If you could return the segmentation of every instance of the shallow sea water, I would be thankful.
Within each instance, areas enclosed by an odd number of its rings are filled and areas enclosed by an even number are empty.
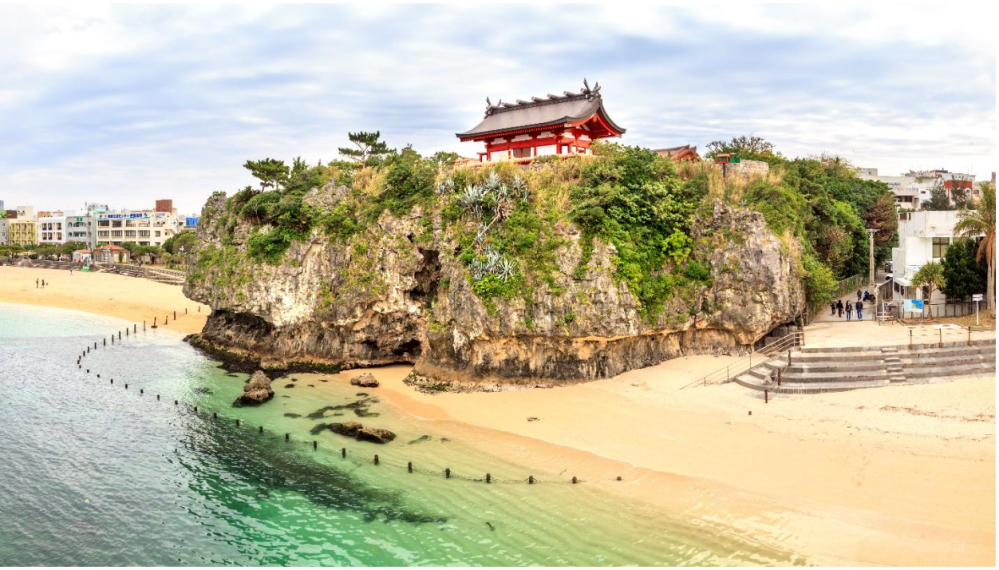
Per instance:
[[[456,439],[428,432],[377,397],[377,390],[358,389],[328,376],[289,376],[274,380],[275,399],[257,408],[231,407],[248,376],[227,373],[168,331],[148,329],[90,353],[79,370],[75,361],[85,347],[131,325],[123,321],[71,311],[0,304],[0,565],[724,565],[801,563],[798,557],[740,538],[729,529],[677,517],[579,485],[570,485],[566,474],[532,472],[525,466],[505,463]],[[397,432],[397,440],[383,446],[346,439],[320,427],[332,421],[357,421]],[[497,480],[492,485],[479,481],[487,471]],[[533,486],[524,482],[529,472],[541,481]],[[442,470],[450,466],[454,477],[445,480]],[[406,461],[413,461],[417,472],[408,474]]]

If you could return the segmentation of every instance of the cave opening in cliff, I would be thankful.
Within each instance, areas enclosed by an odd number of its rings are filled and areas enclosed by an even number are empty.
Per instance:
[[[438,250],[426,249],[422,247],[418,249],[422,257],[419,267],[414,274],[415,286],[410,292],[410,296],[413,300],[426,303],[431,301],[436,297],[440,276],[441,266]]]

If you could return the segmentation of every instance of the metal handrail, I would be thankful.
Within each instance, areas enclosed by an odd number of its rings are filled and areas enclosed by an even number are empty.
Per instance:
[[[747,356],[737,360],[682,387],[681,389],[696,385],[705,386],[712,384],[718,384],[731,381],[731,379],[753,368],[754,358],[757,365],[764,362],[787,350],[804,345],[804,333],[800,331],[795,331],[757,351],[753,351]]]

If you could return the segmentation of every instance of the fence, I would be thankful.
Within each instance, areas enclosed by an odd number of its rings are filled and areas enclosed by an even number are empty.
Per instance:
[[[959,317],[973,315],[975,311],[975,304],[971,302],[943,303],[924,304],[924,310],[921,312],[908,312],[903,310],[904,305],[900,302],[890,306],[889,309],[893,309],[899,321],[904,324],[908,322],[919,322],[924,319],[931,318]]]
[[[751,352],[748,356],[741,358],[730,364],[698,379],[682,387],[682,389],[692,386],[704,386],[728,382],[755,366],[773,358],[781,353],[804,345],[804,333],[799,331],[791,333],[772,343],[756,351]]]

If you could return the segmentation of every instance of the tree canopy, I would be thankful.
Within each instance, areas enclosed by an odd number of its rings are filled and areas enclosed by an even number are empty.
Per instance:
[[[348,133],[348,138],[350,142],[354,144],[357,148],[343,147],[338,148],[339,153],[346,158],[362,164],[366,164],[370,158],[378,158],[388,154],[391,152],[386,143],[380,140],[380,131],[369,132],[362,131],[354,133]]]
[[[988,266],[985,260],[977,260],[976,255],[981,239],[959,239],[948,247],[941,262],[945,284],[940,290],[950,298],[961,299],[968,299],[974,294],[984,294],[987,288]]]
[[[243,166],[256,178],[260,180],[261,189],[267,190],[267,188],[280,189],[287,180],[289,175],[289,168],[283,161],[270,158],[266,158],[261,160],[253,161],[248,160]]]

